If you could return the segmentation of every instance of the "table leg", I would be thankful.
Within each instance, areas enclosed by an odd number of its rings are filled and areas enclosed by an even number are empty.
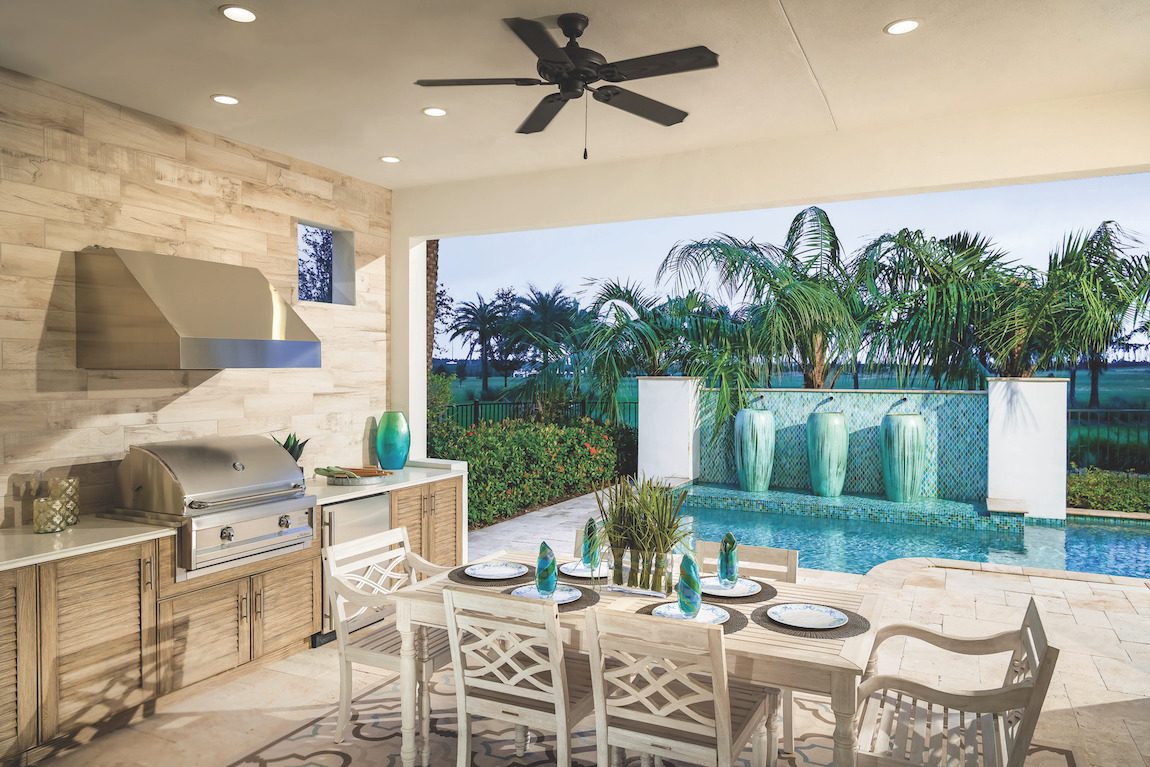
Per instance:
[[[855,767],[857,760],[857,737],[855,720],[857,708],[857,678],[855,674],[841,673],[832,677],[831,705],[835,720],[833,763],[836,767]]]
[[[400,663],[401,709],[401,756],[403,767],[415,767],[416,753],[416,708],[418,704],[417,697],[417,665],[416,642],[413,627],[410,621],[409,609],[404,600],[398,600],[396,626],[401,638]]]

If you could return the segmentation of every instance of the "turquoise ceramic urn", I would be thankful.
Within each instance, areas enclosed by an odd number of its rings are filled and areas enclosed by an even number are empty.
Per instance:
[[[775,423],[773,413],[767,410],[750,407],[741,410],[736,414],[734,428],[735,432],[734,453],[736,473],[740,489],[756,492],[764,492],[769,489],[773,466],[775,439]]]
[[[842,412],[814,412],[808,417],[806,430],[809,468],[811,487],[814,494],[824,497],[835,497],[841,495],[845,480],[849,440],[845,416]]]
[[[886,495],[889,500],[899,502],[914,501],[920,497],[926,466],[926,426],[924,417],[917,413],[890,413],[883,417],[880,428],[881,462]]]
[[[410,432],[408,422],[403,412],[399,411],[387,411],[380,416],[376,433],[376,446],[377,460],[381,469],[388,470],[396,470],[403,469],[408,458],[410,447]]]

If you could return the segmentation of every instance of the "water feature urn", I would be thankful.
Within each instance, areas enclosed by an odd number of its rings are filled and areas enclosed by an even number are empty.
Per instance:
[[[926,426],[924,417],[918,413],[889,413],[883,417],[880,427],[881,466],[887,498],[892,501],[907,502],[920,499],[926,464]]]
[[[846,473],[849,438],[845,416],[842,412],[812,412],[808,418],[806,430],[808,459],[811,487],[814,494],[824,497],[836,497],[842,494]]]
[[[775,420],[771,411],[752,406],[742,409],[736,414],[734,428],[735,433],[734,448],[735,467],[740,489],[755,492],[766,492],[769,488],[773,467],[775,436]]]

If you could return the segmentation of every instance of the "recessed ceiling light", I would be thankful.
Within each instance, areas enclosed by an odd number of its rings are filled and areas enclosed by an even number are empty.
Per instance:
[[[891,35],[903,35],[915,31],[919,26],[919,21],[912,19],[903,19],[891,22],[883,28],[884,32]]]
[[[219,12],[231,21],[242,23],[249,23],[256,20],[256,14],[252,11],[246,8],[236,5],[223,5],[219,7]]]
[[[400,158],[396,156],[386,155],[379,158],[381,162],[389,164],[394,164],[400,162]]]
[[[239,103],[239,98],[225,94],[215,94],[210,97],[215,102],[224,105],[235,105]]]
[[[448,113],[445,109],[437,107],[427,107],[422,110],[423,114],[432,117],[440,117],[444,116]]]

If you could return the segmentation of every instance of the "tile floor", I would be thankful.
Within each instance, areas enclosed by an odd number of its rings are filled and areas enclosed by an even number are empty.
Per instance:
[[[878,592],[884,596],[883,622],[912,620],[955,634],[978,635],[1016,627],[1031,596],[1039,602],[1052,642],[1063,650],[1027,764],[1039,767],[1150,767],[1150,582],[1113,578],[1069,579],[1048,572],[928,560],[899,560],[876,568],[864,576],[802,569],[800,581]],[[338,687],[335,649],[331,645],[194,686],[162,699],[148,718],[80,745],[66,746],[42,763],[58,767],[240,767],[340,767],[397,765],[399,742],[397,685],[392,677],[357,673],[358,710],[353,737],[339,747],[332,743]],[[559,551],[571,551],[576,530],[595,510],[593,497],[582,497],[470,534],[472,559],[502,549],[533,550],[544,537]],[[882,669],[953,687],[996,685],[1002,678],[1004,659],[949,658],[944,664],[924,646],[893,641],[883,653]],[[796,754],[780,763],[788,765],[830,765],[831,717],[826,701],[798,697]],[[515,759],[510,729],[497,725],[476,727],[474,765],[552,765],[551,741],[534,739],[525,757]],[[455,764],[455,716],[448,674],[436,679],[431,762],[436,767]],[[586,765],[594,762],[593,734],[588,720],[576,735],[576,758]]]

